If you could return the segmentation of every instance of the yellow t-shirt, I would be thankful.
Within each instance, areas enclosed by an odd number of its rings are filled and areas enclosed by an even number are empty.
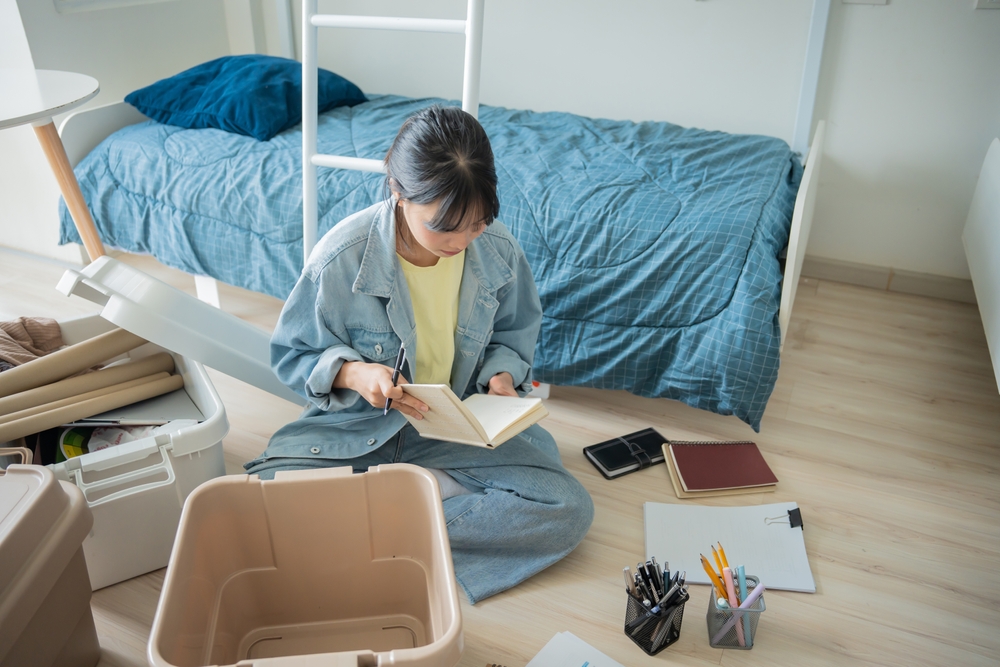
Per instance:
[[[449,384],[454,357],[454,338],[458,320],[459,291],[463,275],[465,250],[452,257],[440,258],[434,266],[426,267],[415,266],[397,254],[409,288],[414,315],[416,334],[416,362],[415,375],[411,382],[423,384]]]

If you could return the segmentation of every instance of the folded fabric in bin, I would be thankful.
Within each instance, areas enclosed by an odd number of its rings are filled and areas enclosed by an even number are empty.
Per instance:
[[[11,367],[17,366],[45,355],[61,347],[63,343],[60,329],[56,320],[45,318],[22,317],[12,321],[0,322],[0,361]]]

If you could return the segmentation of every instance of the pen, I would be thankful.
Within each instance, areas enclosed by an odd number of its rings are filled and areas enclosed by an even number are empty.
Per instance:
[[[399,374],[405,359],[405,349],[401,346],[398,353],[392,376],[392,381],[393,387],[397,386]],[[387,415],[390,407],[392,399],[391,398],[387,398],[385,403],[383,415]]]
[[[660,594],[662,595],[664,591],[664,583],[660,576],[660,571],[657,563],[654,557],[650,557],[651,572],[657,585],[660,590]]]
[[[729,565],[723,548],[720,541],[718,544],[718,549],[719,555],[721,559],[721,567],[729,567]]]
[[[665,588],[671,580],[671,578],[669,566],[669,562],[665,562],[662,574],[662,580],[664,583]]]
[[[679,599],[677,604],[668,615],[654,631],[651,649],[655,651],[669,636],[674,624],[674,619],[680,607],[680,602],[686,602],[686,599]],[[686,595],[686,591],[682,591],[682,595]]]
[[[634,596],[638,597],[634,582],[630,575],[630,568],[626,566],[623,570],[623,573],[626,584],[626,590]]]
[[[653,590],[654,586],[652,584],[648,573],[642,563],[637,563],[637,570],[648,594],[647,597],[653,600]]]
[[[646,562],[644,569],[649,583],[649,586],[653,596],[653,600],[655,604],[659,604],[662,598],[662,589],[659,583],[656,575],[655,568],[650,567],[650,562]]]
[[[727,593],[727,598],[731,608],[739,608],[739,603],[736,597],[735,589],[731,569],[728,567],[723,567],[723,577],[725,582]],[[745,639],[743,629],[743,625],[740,618],[736,624],[736,630],[738,642],[741,647],[745,647]]]
[[[746,599],[739,606],[738,610],[734,610],[732,617],[726,621],[717,634],[711,640],[711,644],[717,644],[742,615],[739,610],[743,610],[751,608],[764,591],[764,586],[758,583],[749,593]]]
[[[735,591],[740,594],[740,605],[747,599],[747,578],[742,565],[736,565],[736,580],[739,584],[739,590]],[[753,647],[753,630],[748,623],[739,622],[743,627],[743,631],[746,635],[746,640]]]

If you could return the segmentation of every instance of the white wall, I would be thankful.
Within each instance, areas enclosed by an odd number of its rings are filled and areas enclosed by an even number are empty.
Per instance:
[[[891,0],[887,6],[844,5],[835,0],[828,30],[817,112],[828,119],[827,147],[816,214],[808,251],[810,255],[959,278],[969,278],[961,235],[981,167],[992,139],[1000,135],[1000,10],[973,10],[973,0]]]
[[[481,101],[486,104],[543,111],[555,110],[615,119],[658,120],[735,132],[765,133],[791,140],[811,3],[803,0],[615,0],[486,0],[485,9]],[[464,38],[460,36],[324,29],[320,31],[320,63],[356,82],[365,92],[461,98]],[[465,0],[319,0],[320,12],[458,18],[465,18]]]
[[[960,278],[969,277],[960,236],[980,167],[991,139],[1000,133],[1000,10],[973,10],[973,0],[891,0],[884,7],[832,2],[815,118],[828,120],[827,157],[808,253],[814,256]],[[811,3],[806,0],[636,0],[557,2],[553,0],[486,0],[482,100],[487,104],[636,120],[658,120],[733,132],[763,133],[791,140]],[[462,37],[326,30],[320,32],[320,64],[348,77],[368,92],[461,97]],[[320,0],[321,12],[464,18],[464,0]],[[268,41],[273,42],[273,25],[268,25]]]
[[[36,68],[75,71],[91,75],[100,82],[101,91],[87,106],[94,106],[120,100],[131,91],[201,62],[227,54],[229,47],[223,4],[219,1],[183,0],[110,9],[58,14],[51,0],[19,0],[18,5]],[[24,126],[0,131],[0,245],[70,261],[79,261],[80,255],[75,246],[59,247],[56,209],[59,195],[58,187],[31,128]]]
[[[959,235],[990,139],[1000,134],[1000,10],[972,10],[973,0],[891,0],[884,7],[833,2],[815,117],[828,120],[827,153],[809,255],[959,278],[969,277]],[[791,138],[811,3],[807,0],[486,0],[482,100],[486,104],[635,120],[665,120],[684,125]],[[223,2],[188,0],[58,16],[49,0],[20,0],[19,4],[38,67],[73,69],[99,78],[103,91],[91,105],[117,100],[135,88],[228,51]],[[463,39],[457,36],[413,35],[367,31],[322,30],[320,64],[350,78],[368,92],[460,98]],[[0,133],[0,244],[58,256],[53,208],[57,189],[30,130],[21,128]],[[321,12],[464,18],[465,0],[320,0]],[[268,52],[278,53],[275,13],[271,0],[260,0]],[[225,0],[228,11],[248,0]]]

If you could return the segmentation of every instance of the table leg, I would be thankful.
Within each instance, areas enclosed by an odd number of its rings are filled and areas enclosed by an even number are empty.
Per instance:
[[[70,164],[63,145],[54,124],[50,121],[46,124],[34,127],[35,132],[57,181],[69,211],[86,249],[91,261],[106,254],[90,213]]]

